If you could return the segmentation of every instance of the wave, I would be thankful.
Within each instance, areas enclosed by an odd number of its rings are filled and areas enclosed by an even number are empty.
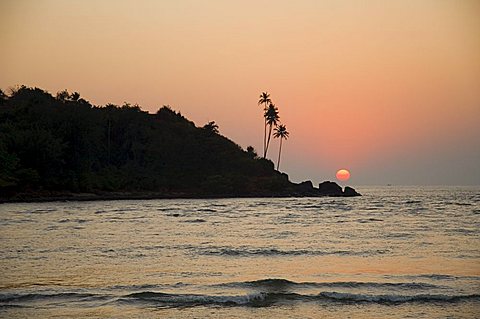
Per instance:
[[[217,210],[209,208],[199,208],[197,209],[196,210],[196,211],[203,212],[217,212]]]
[[[110,296],[98,294],[84,293],[65,292],[63,293],[41,293],[11,294],[0,294],[0,304],[22,303],[38,301],[53,300],[66,300],[87,301],[102,300],[110,298]]]
[[[330,255],[353,256],[368,256],[388,253],[388,250],[376,250],[354,251],[343,250],[331,251],[324,251],[303,249],[291,250],[285,250],[274,248],[241,248],[219,247],[213,247],[209,248],[205,248],[199,249],[198,253],[202,255],[211,255],[224,256],[243,257],[266,256],[299,256],[303,255],[316,256]]]
[[[467,301],[471,300],[480,301],[480,295],[476,294],[468,295],[453,295],[431,294],[407,295],[383,295],[361,294],[334,292],[322,292],[316,295],[307,295],[289,292],[260,292],[244,295],[232,295],[228,296],[222,295],[180,294],[172,294],[148,291],[130,294],[119,299],[120,302],[134,303],[139,302],[153,303],[160,306],[174,307],[197,306],[212,305],[266,307],[277,304],[296,302],[320,302],[327,303],[331,302],[342,303],[354,303],[358,302],[365,303],[395,304],[410,303],[451,303]]]
[[[426,303],[431,302],[455,302],[471,300],[475,300],[480,301],[480,294],[460,295],[427,294],[409,295],[378,295],[356,294],[349,293],[329,292],[322,292],[319,296],[330,299],[340,301],[368,302],[381,303],[397,303],[420,302]]]
[[[409,200],[404,202],[406,203],[404,204],[420,204],[423,202],[420,200]]]
[[[368,288],[375,288],[379,289],[384,288],[391,288],[411,290],[412,289],[422,290],[435,289],[440,289],[444,287],[428,283],[410,282],[402,282],[398,283],[386,282],[357,282],[353,281],[343,282],[296,282],[283,279],[262,279],[262,280],[227,283],[215,285],[218,286],[242,288],[242,287],[249,288],[256,288],[260,289],[264,288],[271,289],[282,289],[290,287],[293,288]]]
[[[480,294],[462,295],[424,294],[411,295],[393,294],[360,294],[331,291],[326,291],[315,294],[303,294],[291,292],[258,292],[242,295],[217,295],[195,294],[180,294],[149,291],[143,291],[122,295],[116,295],[79,293],[23,294],[0,295],[0,308],[11,307],[25,307],[34,302],[48,301],[57,303],[63,301],[70,303],[75,302],[93,303],[93,305],[98,305],[97,301],[137,305],[151,304],[161,307],[174,307],[217,306],[267,307],[278,304],[310,302],[323,303],[343,303],[347,304],[358,303],[394,304],[413,303],[453,303],[469,301],[480,302]]]
[[[186,220],[182,222],[186,223],[203,223],[208,222],[204,219],[198,218],[196,219]]]
[[[385,220],[381,219],[373,218],[369,218],[367,219],[358,219],[357,222],[362,223],[377,222],[381,222]]]
[[[25,308],[25,306],[13,304],[0,304],[0,309],[16,308]]]
[[[438,280],[453,280],[461,278],[456,276],[445,274],[422,274],[420,275],[415,275],[414,277],[420,278],[424,278]]]

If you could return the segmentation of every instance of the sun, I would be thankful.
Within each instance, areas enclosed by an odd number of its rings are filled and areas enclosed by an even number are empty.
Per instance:
[[[341,169],[336,172],[336,178],[340,181],[345,181],[349,180],[350,176],[350,172],[348,170],[344,169]]]

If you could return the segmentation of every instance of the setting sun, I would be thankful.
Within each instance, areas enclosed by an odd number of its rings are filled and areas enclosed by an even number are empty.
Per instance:
[[[336,174],[336,178],[340,181],[345,181],[349,180],[350,176],[350,172],[348,170],[344,169],[339,169]]]

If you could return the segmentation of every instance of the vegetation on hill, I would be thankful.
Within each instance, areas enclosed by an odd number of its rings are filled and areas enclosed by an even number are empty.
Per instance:
[[[259,157],[251,146],[246,150],[220,134],[214,121],[200,128],[166,105],[153,114],[149,114],[136,105],[125,104],[121,106],[110,104],[101,107],[92,105],[77,93],[59,92],[55,97],[41,89],[22,86],[6,94],[0,91],[0,197],[6,198],[27,193],[70,192],[74,193],[131,192],[153,192],[167,196],[268,196],[288,194],[294,185],[288,181],[288,177],[274,169],[274,165],[270,160]],[[269,140],[264,146],[266,154]]]

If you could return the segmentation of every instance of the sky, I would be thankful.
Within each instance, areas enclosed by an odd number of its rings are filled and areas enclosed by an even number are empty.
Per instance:
[[[261,155],[263,140],[263,108],[257,104],[260,93],[267,90],[279,110],[281,122],[287,126],[290,136],[283,144],[280,170],[288,174],[293,181],[312,180],[315,184],[324,180],[335,180],[336,170],[346,167],[351,173],[350,185],[480,185],[480,0],[295,0],[204,0],[157,0],[82,0],[0,0],[0,88],[4,90],[22,84],[47,90],[53,94],[64,89],[75,91],[95,105],[137,103],[146,111],[153,112],[168,104],[201,127],[209,121],[217,122],[221,133],[245,148],[251,144]],[[274,140],[268,155],[275,163],[278,155],[278,140]]]

